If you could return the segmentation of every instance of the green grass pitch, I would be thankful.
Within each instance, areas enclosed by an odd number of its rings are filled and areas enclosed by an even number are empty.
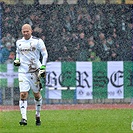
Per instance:
[[[34,117],[35,115],[35,111],[28,111],[27,115],[28,117],[28,125],[26,126],[20,126],[19,123],[21,116],[19,111],[7,111],[0,112],[0,133],[133,133],[133,131],[131,131],[131,125],[133,110],[131,109],[99,109],[101,110],[95,109],[97,110],[42,110],[41,113],[41,117],[42,125],[40,126],[35,126],[35,121]]]

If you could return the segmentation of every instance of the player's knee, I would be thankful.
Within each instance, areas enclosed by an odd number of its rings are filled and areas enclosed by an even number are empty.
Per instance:
[[[35,100],[38,101],[42,98],[41,94],[40,93],[36,93],[35,95],[34,93]]]
[[[20,99],[22,100],[26,100],[27,98],[27,94],[28,96],[27,92],[21,92],[20,95]]]
[[[39,101],[41,98],[42,97],[36,96],[35,99],[37,101]]]

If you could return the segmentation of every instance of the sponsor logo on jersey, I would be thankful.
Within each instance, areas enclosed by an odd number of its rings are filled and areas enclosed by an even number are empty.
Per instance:
[[[28,48],[21,48],[20,51],[23,52],[31,51],[35,51],[37,49],[35,47],[32,47]]]
[[[24,52],[27,51],[33,51],[33,49],[21,49],[20,51]]]

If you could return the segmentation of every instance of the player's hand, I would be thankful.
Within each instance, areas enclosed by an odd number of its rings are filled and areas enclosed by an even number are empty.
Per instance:
[[[20,61],[21,60],[18,59],[14,60],[14,66],[20,66]]]
[[[38,77],[45,77],[46,75],[46,66],[42,65],[40,68],[38,75]]]

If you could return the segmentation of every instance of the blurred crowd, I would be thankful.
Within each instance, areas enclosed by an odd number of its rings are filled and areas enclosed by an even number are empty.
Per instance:
[[[15,5],[10,5],[2,4],[2,36],[0,48],[0,63],[13,63],[15,56],[15,44],[16,40],[22,37],[21,32],[21,26],[26,23],[28,23],[32,26],[33,30],[33,35],[43,39],[47,48],[49,55],[48,61],[132,61],[132,57],[133,45],[132,39],[133,35],[132,31],[133,27],[132,18],[132,5],[120,4],[96,4],[93,2],[85,5],[79,4],[68,4],[66,0],[65,0],[63,4],[59,5],[55,2],[50,5],[40,5],[39,3],[35,3],[32,5],[24,5],[23,3],[19,3]]]

